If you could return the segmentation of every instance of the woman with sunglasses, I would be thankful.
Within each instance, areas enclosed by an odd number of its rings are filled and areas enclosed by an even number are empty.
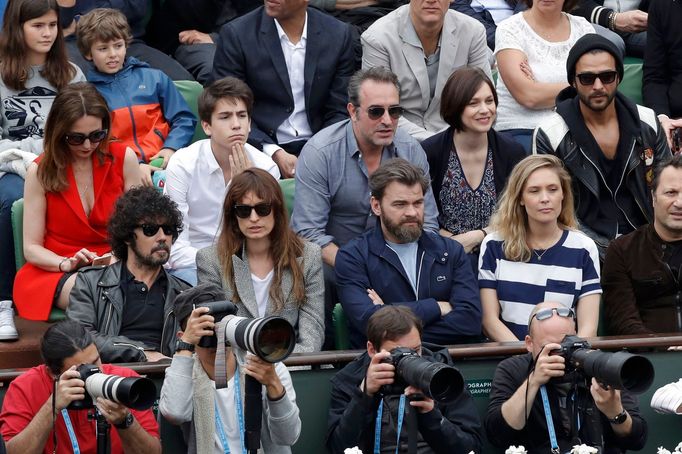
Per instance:
[[[297,237],[290,228],[282,191],[277,181],[267,171],[250,167],[232,179],[223,207],[222,227],[216,245],[198,251],[196,260],[199,283],[208,282],[223,287],[229,300],[235,303],[239,309],[237,315],[251,318],[275,315],[283,317],[289,321],[296,331],[297,340],[294,352],[320,351],[324,338],[324,285],[320,247]]]
[[[12,149],[0,158],[3,170],[0,174],[0,254],[0,301],[12,299],[12,288],[15,275],[15,260],[11,218],[11,207],[14,202],[23,197],[25,167],[32,159],[32,155],[42,154],[43,134],[45,121],[56,93],[70,83],[86,80],[80,69],[68,61],[58,17],[59,9],[56,0],[10,0],[6,5],[0,38],[0,145],[0,152]],[[0,337],[6,334],[0,325]]]
[[[552,112],[556,97],[560,91],[568,86],[565,67],[568,54],[574,43],[583,35],[595,32],[593,26],[586,19],[568,14],[577,4],[579,0],[559,0],[550,2],[542,1],[524,0],[530,9],[504,20],[498,25],[495,35],[495,54],[499,72],[497,87],[499,98],[499,108],[497,122],[495,128],[499,131],[507,131],[530,153],[533,129]]]
[[[474,271],[477,266],[479,245],[487,233],[488,224],[498,198],[514,165],[525,157],[524,149],[508,136],[494,131],[492,127],[496,117],[497,103],[497,94],[492,82],[479,67],[464,67],[457,70],[450,76],[443,89],[440,112],[449,128],[425,140],[422,144],[428,159],[433,192],[439,212],[440,233],[461,243],[471,258]]]
[[[491,222],[492,232],[483,240],[479,265],[479,284],[483,315],[483,331],[491,341],[515,341],[524,339],[530,314],[535,304],[545,301],[557,302],[568,308],[574,309],[577,315],[578,335],[584,337],[595,336],[597,332],[601,291],[598,254],[595,242],[577,229],[570,176],[559,159],[551,155],[533,155],[522,160],[512,171]]]
[[[141,184],[141,176],[135,153],[123,145],[109,142],[110,117],[106,102],[93,86],[87,83],[77,83],[64,88],[55,98],[45,126],[44,153],[36,159],[27,172],[24,200],[24,253],[27,262],[17,273],[14,288],[14,301],[20,316],[34,320],[46,320],[53,305],[61,309],[66,308],[70,291],[75,281],[75,272],[110,250],[107,238],[107,223],[117,198],[130,187]]]

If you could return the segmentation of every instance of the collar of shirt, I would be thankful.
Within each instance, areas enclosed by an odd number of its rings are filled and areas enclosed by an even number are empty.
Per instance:
[[[296,48],[300,47],[304,49],[306,48],[307,34],[307,12],[306,12],[304,24],[302,33],[300,41],[296,44],[291,43],[287,35],[279,23],[277,19],[274,19],[275,25],[278,32],[278,36],[280,37],[280,41],[287,43],[293,47]]]
[[[197,160],[197,164],[200,165],[206,169],[208,174],[211,174],[215,172],[220,172],[222,176],[222,170],[218,163],[216,159],[210,143],[210,138],[208,147],[201,147],[200,152]]]
[[[352,126],[352,119],[349,119],[346,128],[346,139],[347,151],[350,157],[353,157],[361,155],[361,151],[358,146],[357,142]],[[394,142],[384,147],[382,151],[382,156],[388,151],[389,155],[394,158],[398,157],[396,148]]]
[[[143,282],[136,280],[134,275],[130,272],[125,263],[123,263],[120,282],[125,286],[129,286],[134,283],[145,285]],[[166,274],[162,268],[157,276],[157,277],[152,285],[152,288],[158,284],[162,283],[166,278]]]
[[[403,36],[405,41],[409,44],[415,46],[423,51],[423,47],[411,20],[407,20],[406,28]],[[441,47],[442,37],[442,29],[438,41],[435,54],[439,51]]]

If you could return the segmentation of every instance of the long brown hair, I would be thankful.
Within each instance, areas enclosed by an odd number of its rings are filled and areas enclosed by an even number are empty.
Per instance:
[[[71,160],[71,152],[69,146],[66,142],[66,136],[75,122],[86,115],[102,119],[102,129],[110,130],[110,116],[107,104],[101,94],[90,83],[82,82],[69,85],[59,92],[53,103],[45,125],[45,131],[43,144],[44,150],[38,169],[37,176],[45,191],[50,192],[59,192],[65,189],[68,185],[66,169]],[[108,156],[109,133],[98,145],[95,151],[101,162]]]
[[[53,10],[57,16],[57,37],[47,54],[45,64],[41,72],[43,77],[58,90],[63,88],[76,76],[76,70],[69,62],[62,34],[62,29],[59,19],[59,7],[55,0],[9,0],[6,7],[3,20],[2,32],[0,36],[0,74],[5,85],[14,90],[23,90],[30,75],[31,66],[28,61],[23,27],[25,22],[42,16]]]
[[[289,269],[293,278],[293,296],[299,307],[305,302],[305,287],[302,268],[303,264],[296,260],[303,254],[303,243],[289,227],[288,217],[282,191],[277,181],[265,170],[250,167],[232,179],[223,207],[222,228],[217,243],[217,250],[223,274],[234,295],[235,302],[242,301],[236,290],[235,278],[232,260],[232,256],[240,253],[245,244],[245,238],[239,227],[234,208],[250,192],[266,202],[271,203],[274,220],[273,230],[269,233],[270,245],[270,254],[274,262],[274,276],[269,292],[269,297],[274,302],[275,311],[281,310],[285,300],[281,287],[283,273]]]
[[[507,259],[513,261],[527,262],[531,256],[531,250],[527,241],[529,224],[526,210],[521,204],[523,192],[527,182],[532,173],[542,168],[547,168],[553,170],[559,178],[563,195],[562,208],[557,220],[559,227],[566,229],[577,229],[577,222],[574,211],[574,203],[571,182],[571,178],[560,159],[552,155],[532,155],[525,158],[514,167],[508,179],[497,208],[491,219],[491,224],[494,230],[500,234],[504,242],[504,254]]]

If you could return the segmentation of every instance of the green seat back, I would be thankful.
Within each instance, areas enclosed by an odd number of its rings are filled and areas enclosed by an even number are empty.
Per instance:
[[[350,348],[348,322],[342,307],[340,303],[337,303],[334,308],[332,316],[335,340],[335,348],[338,350],[345,350]]]
[[[195,81],[182,80],[184,81],[173,81],[176,87],[187,103],[191,110],[198,120],[197,123],[192,141],[193,142],[207,138],[201,126],[201,122],[198,115],[198,106],[197,102],[199,94],[202,92],[203,88],[201,84]]]
[[[295,183],[295,179],[291,178],[279,180],[279,184],[283,192],[284,200],[287,211],[290,219],[292,214],[293,209],[294,197]]]
[[[642,77],[643,75],[642,70],[643,64],[641,59],[635,59],[628,57],[624,66],[624,72],[623,81],[620,83],[618,88],[620,92],[626,96],[632,101],[638,104],[643,104],[642,91]]]
[[[13,235],[16,269],[19,270],[24,265],[25,261],[23,250],[23,198],[15,201],[12,206],[11,211],[11,219]]]

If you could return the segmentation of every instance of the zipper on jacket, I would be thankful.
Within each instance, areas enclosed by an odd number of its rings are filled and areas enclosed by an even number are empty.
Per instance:
[[[134,348],[138,350],[139,351],[143,351],[144,353],[144,348],[130,343],[118,342],[117,342],[112,345],[119,346],[125,346]]]
[[[113,311],[113,304],[109,299],[107,294],[105,293],[109,302],[108,305],[107,315],[105,319],[104,330],[100,330],[100,332],[109,332],[109,325]]]
[[[130,116],[132,132],[133,140],[140,153],[140,158],[142,162],[146,163],[146,156],[144,151],[140,145],[138,141],[136,126],[134,115],[132,108],[132,101],[125,90],[119,89],[123,96],[127,101],[127,106],[126,106]],[[116,79],[117,88],[118,86],[118,79]]]
[[[166,348],[165,341],[165,336],[167,324],[169,317],[175,312],[171,309],[166,315],[164,318],[164,323],[162,328],[162,332],[160,348],[158,349],[162,352],[160,353],[167,354],[162,351]],[[170,351],[166,352],[170,354]],[[165,355],[168,356],[170,355]]]
[[[420,281],[423,263],[423,259],[426,251],[422,251],[421,257],[420,259],[418,271],[417,276],[416,287],[415,285],[416,291],[416,295],[415,293],[416,300],[419,300],[419,294],[418,296]]]

